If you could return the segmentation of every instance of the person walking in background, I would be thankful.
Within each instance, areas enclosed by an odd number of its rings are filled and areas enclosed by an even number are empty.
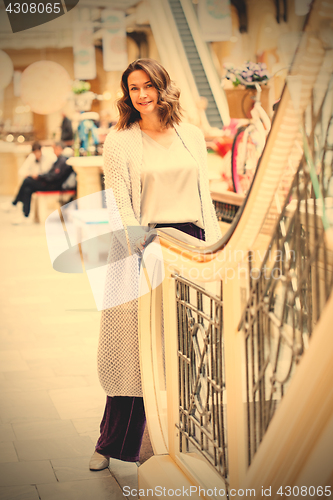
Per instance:
[[[13,224],[19,224],[24,222],[29,216],[31,203],[31,197],[34,192],[39,191],[56,191],[61,189],[62,185],[73,171],[72,167],[66,163],[67,159],[66,157],[62,155],[63,149],[63,144],[59,142],[56,142],[53,147],[56,160],[48,172],[41,174],[37,174],[26,177],[21,185],[15,198],[12,202],[12,206],[16,206],[18,202],[23,202],[23,215],[13,220]]]
[[[101,470],[108,467],[110,457],[131,462],[139,460],[140,449],[146,420],[142,392],[139,358],[138,331],[138,299],[120,301],[124,297],[136,297],[139,273],[139,253],[145,249],[148,232],[147,228],[172,227],[210,244],[220,239],[221,235],[214,207],[210,195],[207,168],[207,150],[202,132],[195,126],[181,122],[180,92],[171,81],[168,73],[158,62],[151,59],[139,59],[128,66],[122,76],[121,85],[123,96],[118,100],[119,120],[116,126],[107,136],[104,146],[104,165],[106,196],[109,211],[113,210],[111,201],[114,197],[119,212],[131,255],[131,262],[128,266],[112,265],[124,251],[116,240],[109,253],[110,271],[106,281],[105,298],[112,297],[113,303],[121,304],[113,307],[107,306],[102,313],[98,355],[98,370],[100,382],[107,395],[106,406],[100,428],[100,436],[89,464],[90,470]]]

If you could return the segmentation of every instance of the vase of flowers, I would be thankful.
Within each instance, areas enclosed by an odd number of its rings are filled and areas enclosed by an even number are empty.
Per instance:
[[[253,88],[255,83],[263,84],[266,85],[270,77],[265,63],[254,63],[250,61],[246,61],[243,65],[239,67],[235,67],[229,64],[224,65],[227,71],[225,77],[226,78],[231,81],[234,87],[239,87],[237,86],[242,85],[248,88]]]
[[[86,111],[90,111],[92,103],[95,97],[94,93],[90,91],[91,86],[89,82],[79,80],[75,80],[72,86],[72,91],[74,95],[74,101],[76,110],[80,112]]]
[[[255,63],[248,61],[238,68],[230,64],[225,64],[226,73],[225,78],[232,83],[232,88],[224,88],[229,106],[230,118],[250,118],[250,110],[252,109],[254,101],[254,97],[257,91],[255,87],[255,83],[259,83],[262,89],[261,96],[261,103],[266,112],[270,115],[269,104],[269,87],[267,86],[270,76],[267,70],[266,64],[262,63]]]

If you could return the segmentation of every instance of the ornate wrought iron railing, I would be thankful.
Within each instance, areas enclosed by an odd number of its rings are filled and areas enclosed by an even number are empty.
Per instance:
[[[253,259],[250,251],[249,260],[249,297],[241,322],[245,338],[248,435],[248,464],[250,464],[265,434],[274,414],[292,379],[296,366],[307,349],[311,335],[333,288],[333,246],[327,242],[325,231],[329,226],[329,219],[333,220],[333,198],[327,196],[332,178],[332,159],[328,162],[328,153],[333,145],[332,126],[333,115],[327,113],[327,108],[332,109],[332,93],[328,85],[321,102],[317,103],[316,86],[304,118],[303,137],[305,154],[302,158],[289,191],[284,197],[285,201],[281,209],[279,194],[275,198],[275,208],[280,214],[277,221],[276,228],[260,268],[254,269],[251,263]]]
[[[175,275],[178,328],[178,358],[179,380],[179,452],[189,452],[196,450],[210,463],[227,482],[228,470],[227,463],[226,432],[225,367],[224,368],[222,283],[220,287],[220,295],[216,296],[208,292],[203,288],[181,277]]]

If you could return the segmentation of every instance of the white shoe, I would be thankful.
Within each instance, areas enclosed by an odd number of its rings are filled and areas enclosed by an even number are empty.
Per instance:
[[[109,465],[109,458],[102,455],[95,451],[92,456],[89,463],[89,469],[93,471],[96,471],[106,469]]]

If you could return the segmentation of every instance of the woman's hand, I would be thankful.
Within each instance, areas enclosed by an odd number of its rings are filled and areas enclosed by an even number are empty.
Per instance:
[[[136,242],[136,246],[140,252],[143,252],[144,248],[145,248],[148,234],[147,232],[145,235]]]
[[[144,234],[144,236],[138,240],[137,239],[136,246],[136,247],[141,254],[146,247],[146,246],[154,240],[157,235],[156,230],[152,230]]]

